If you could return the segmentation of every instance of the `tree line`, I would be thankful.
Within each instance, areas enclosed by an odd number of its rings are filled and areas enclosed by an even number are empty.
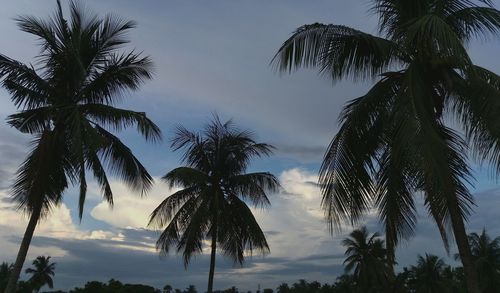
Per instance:
[[[435,222],[447,250],[451,234],[456,243],[468,292],[477,293],[484,291],[471,244],[464,223],[470,216],[475,203],[470,189],[473,177],[468,159],[488,164],[496,171],[500,171],[500,77],[493,72],[474,64],[465,48],[475,38],[495,38],[500,31],[500,13],[490,0],[371,0],[371,11],[379,16],[378,33],[373,35],[342,25],[313,23],[299,27],[279,48],[272,62],[278,71],[291,72],[304,67],[315,68],[335,81],[350,78],[376,80],[374,86],[364,95],[349,102],[341,113],[339,130],[329,146],[320,169],[319,184],[323,198],[321,205],[332,233],[344,223],[359,224],[368,211],[375,209],[384,226],[385,266],[375,276],[360,274],[359,278],[380,279],[386,271],[394,276],[395,250],[400,242],[413,236],[417,219],[415,194],[423,194],[426,209]],[[25,64],[0,53],[1,86],[9,93],[17,112],[7,117],[7,124],[32,138],[32,148],[18,170],[11,191],[11,197],[21,212],[29,215],[29,221],[4,293],[14,293],[37,224],[62,202],[64,194],[71,185],[78,188],[78,215],[83,217],[89,176],[99,184],[103,198],[112,206],[114,197],[108,176],[117,176],[139,195],[145,195],[153,184],[153,178],[128,146],[115,133],[133,126],[146,141],[159,142],[163,138],[159,127],[142,112],[118,108],[126,93],[138,90],[144,82],[152,78],[152,61],[150,57],[124,47],[130,42],[125,35],[137,24],[112,15],[101,17],[85,10],[78,2],[69,2],[69,18],[65,16],[61,3],[57,0],[57,9],[52,17],[45,19],[22,15],[15,20],[21,30],[36,37],[40,48],[35,64]],[[252,249],[264,254],[269,252],[269,244],[248,206],[266,207],[271,205],[267,195],[280,189],[279,181],[269,172],[246,173],[252,159],[270,155],[274,147],[256,140],[252,133],[216,117],[200,132],[178,128],[171,143],[173,151],[183,151],[182,166],[168,172],[163,178],[170,186],[182,188],[162,202],[151,214],[149,226],[162,231],[156,245],[160,253],[182,252],[186,268],[193,255],[202,253],[204,240],[209,240],[211,256],[207,292],[213,292],[217,250],[241,265]],[[363,271],[353,253],[346,267],[358,272]],[[382,260],[371,254],[371,266],[378,266]],[[368,241],[380,248],[377,234]]]
[[[418,255],[416,264],[411,266],[402,268],[398,273],[393,273],[390,268],[392,263],[384,242],[378,233],[369,234],[365,226],[353,231],[341,243],[346,248],[344,264],[345,273],[338,277],[333,284],[322,283],[315,281],[311,282],[300,280],[293,284],[282,283],[275,289],[267,288],[255,291],[257,293],[381,293],[387,292],[400,293],[467,293],[463,267],[448,266],[442,258],[432,254]],[[500,293],[500,236],[492,239],[483,228],[482,233],[471,233],[468,237],[474,259],[475,268],[478,275],[481,292],[490,293]],[[95,281],[88,282],[81,288],[77,287],[67,292],[61,291],[45,291],[55,293],[198,293],[196,287],[191,285],[184,289],[175,289],[170,285],[166,285],[160,290],[148,285],[134,284],[124,284],[116,280],[112,279],[107,283]],[[46,286],[53,289],[53,278],[55,274],[55,264],[50,262],[50,257],[41,256],[33,261],[33,268],[28,268],[25,272],[31,276],[29,280],[19,282],[17,293],[39,292],[41,288]],[[12,265],[3,262],[0,268],[0,290],[4,290]],[[240,291],[234,286],[225,290],[214,290],[219,293],[249,293],[253,291]],[[459,258],[458,254],[454,257]]]

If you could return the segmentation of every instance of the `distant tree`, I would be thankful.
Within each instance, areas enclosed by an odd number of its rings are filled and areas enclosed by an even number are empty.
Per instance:
[[[263,289],[263,293],[272,293],[275,291],[273,289],[267,288],[265,289]]]
[[[338,277],[337,277],[336,281],[334,285],[334,292],[337,293],[358,293],[357,289],[358,285],[354,276],[348,274],[344,274]]]
[[[107,288],[108,289],[113,292],[118,291],[123,289],[124,285],[119,281],[112,278],[112,279],[109,280],[106,286]]]
[[[377,233],[374,233],[370,236],[365,226],[360,228],[351,232],[348,237],[343,240],[342,245],[347,248],[345,254],[347,258],[344,260],[345,271],[348,273],[353,272],[353,275],[359,287],[365,292],[381,292],[385,290],[385,286],[389,281],[391,270],[387,258],[387,253],[384,245],[384,241],[379,238],[381,236]]]
[[[413,290],[417,293],[437,293],[450,292],[447,281],[444,277],[443,273],[446,266],[445,262],[437,256],[433,255],[425,254],[425,258],[419,255],[416,266],[411,266],[411,278],[410,283]]]
[[[468,238],[470,244],[476,270],[478,275],[480,287],[483,293],[493,293],[500,292],[500,236],[492,240],[484,228],[481,234],[473,233],[469,234]],[[459,258],[458,254],[455,258]]]
[[[0,265],[0,292],[3,292],[7,285],[8,280],[11,269],[12,271],[13,264],[10,264],[6,262],[2,262]]]
[[[163,178],[171,187],[177,186],[184,188],[167,197],[151,214],[149,225],[163,230],[156,244],[157,249],[167,254],[174,245],[177,251],[182,251],[186,267],[194,254],[202,252],[204,239],[209,239],[211,248],[210,265],[207,292],[212,293],[217,247],[236,263],[243,264],[246,254],[256,249],[265,254],[269,249],[265,236],[248,206],[246,200],[257,207],[265,207],[271,205],[266,192],[278,190],[279,184],[275,176],[267,172],[245,173],[252,158],[271,154],[272,146],[256,142],[251,132],[239,130],[233,126],[231,121],[222,123],[216,115],[201,134],[192,132],[180,126],[172,143],[174,150],[185,149],[183,160],[188,166],[179,167],[166,174]]]
[[[30,282],[20,280],[17,284],[16,293],[33,293],[35,290]]]
[[[284,283],[280,284],[277,288],[277,293],[290,293],[291,291],[291,290],[288,284],[287,283]]]
[[[31,275],[28,281],[31,285],[35,292],[39,292],[42,287],[46,285],[52,289],[53,287],[53,278],[55,274],[55,267],[56,263],[50,263],[50,256],[47,257],[43,256],[39,256],[32,262],[33,268],[27,268],[25,272]]]
[[[189,285],[188,288],[187,288],[182,292],[185,293],[197,293],[196,287],[193,285]]]
[[[172,293],[173,288],[172,287],[172,286],[168,284],[164,286],[163,289],[163,293]]]
[[[239,292],[237,288],[234,285],[233,287],[226,289],[220,292],[223,293],[237,293]]]

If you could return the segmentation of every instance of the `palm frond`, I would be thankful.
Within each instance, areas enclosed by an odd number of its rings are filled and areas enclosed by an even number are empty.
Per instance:
[[[389,104],[394,98],[400,83],[400,73],[381,79],[365,96],[352,101],[345,107],[341,117],[342,124],[340,130],[330,144],[324,157],[320,172],[319,181],[323,195],[322,204],[330,229],[340,229],[340,223],[346,222],[356,223],[368,208],[375,190],[371,176],[375,169],[373,164],[383,143],[384,124],[387,118]]]
[[[277,69],[283,72],[289,72],[302,67],[317,67],[323,73],[330,76],[334,81],[348,77],[361,78],[372,78],[376,76],[401,61],[398,45],[389,40],[378,37],[344,26],[315,23],[311,25],[305,25],[297,29],[289,39],[285,41],[271,62],[276,64]]]
[[[21,132],[26,133],[33,134],[42,132],[46,129],[50,129],[50,122],[54,114],[52,107],[36,107],[38,108],[18,112],[7,117],[7,123]]]
[[[83,87],[78,95],[78,100],[83,103],[95,103],[111,105],[115,104],[117,100],[126,92],[137,90],[144,81],[152,78],[152,62],[148,56],[144,57],[134,52],[119,55],[108,53],[108,59],[102,62],[98,71],[92,71],[88,81]]]
[[[34,146],[24,162],[21,165],[16,173],[16,177],[15,182],[12,188],[12,197],[17,203],[19,208],[29,213],[37,207],[42,207],[42,216],[45,216],[52,208],[60,203],[63,192],[68,185],[65,174],[65,167],[67,163],[64,158],[60,156],[62,147],[56,133],[49,131],[45,131],[34,139],[32,143]]]
[[[11,94],[11,98],[15,105],[20,108],[31,109],[42,106],[46,106],[49,102],[48,92],[50,89],[48,82],[41,77],[33,68],[0,54],[0,76],[5,77],[2,82],[2,86]]]
[[[110,170],[121,177],[122,180],[131,188],[144,194],[152,187],[153,179],[141,162],[137,159],[129,148],[125,144],[120,141],[120,139],[96,124],[95,129],[101,138],[101,144],[102,142],[100,153],[104,161],[106,161]]]
[[[210,184],[210,179],[209,175],[199,170],[189,167],[179,167],[172,170],[162,177],[163,180],[168,183],[169,187],[172,188],[177,186],[182,187],[204,186]]]
[[[201,191],[198,186],[193,186],[178,191],[169,196],[158,205],[158,207],[151,213],[149,223],[148,221],[148,226],[156,228],[162,228],[166,225],[172,220],[179,209],[188,201],[193,197],[197,196]]]
[[[266,194],[266,190],[273,193],[279,191],[280,185],[278,180],[275,176],[268,172],[257,172],[255,173],[248,173],[230,177],[228,182],[226,182],[227,186],[225,189],[229,191],[234,191],[237,196],[243,199],[247,199],[256,206],[262,206],[262,207],[270,205],[270,202]]]
[[[116,131],[120,131],[131,126],[136,126],[138,131],[146,140],[157,141],[161,140],[161,131],[157,125],[148,118],[147,118],[146,113],[116,108],[108,105],[88,103],[80,106],[79,109],[89,119],[97,123],[102,127],[111,126]]]
[[[492,7],[479,7],[476,6],[472,7],[465,7],[447,16],[446,20],[454,29],[463,40],[468,41],[473,37],[480,38],[486,38],[490,35],[494,36],[500,32],[500,11]]]
[[[246,254],[252,255],[253,251],[257,250],[262,254],[269,253],[270,249],[265,236],[248,206],[241,200],[237,197],[233,196],[226,207],[226,213],[221,213],[221,222],[218,228],[218,241],[222,246],[223,253],[241,265],[244,261]]]

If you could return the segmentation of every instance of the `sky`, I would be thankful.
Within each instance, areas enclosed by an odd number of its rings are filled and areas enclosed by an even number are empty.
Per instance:
[[[81,285],[90,280],[106,281],[113,278],[126,282],[147,284],[160,288],[167,284],[180,289],[192,284],[205,289],[210,259],[206,253],[195,257],[186,270],[179,255],[160,257],[154,247],[159,232],[146,229],[149,214],[171,191],[159,178],[180,164],[180,155],[169,150],[169,141],[176,126],[181,125],[193,130],[200,130],[216,111],[224,119],[232,118],[239,127],[253,130],[261,141],[273,144],[277,149],[272,157],[253,161],[250,171],[270,171],[280,178],[284,191],[270,196],[272,207],[266,210],[253,209],[269,242],[271,253],[265,256],[252,255],[241,268],[220,255],[217,260],[215,286],[220,289],[235,286],[244,290],[255,290],[259,286],[273,288],[283,282],[292,282],[303,279],[332,283],[343,270],[342,264],[344,249],[339,242],[355,227],[346,227],[342,233],[329,234],[320,207],[321,194],[317,186],[317,172],[325,149],[338,128],[338,114],[346,102],[363,94],[372,81],[357,82],[343,81],[334,84],[313,70],[302,70],[290,75],[278,74],[269,64],[275,52],[294,29],[304,24],[317,22],[343,24],[375,34],[377,18],[367,12],[371,4],[366,0],[335,0],[297,1],[293,0],[255,1],[229,0],[185,1],[81,0],[89,9],[102,15],[112,13],[124,18],[137,21],[138,27],[130,33],[131,44],[127,47],[151,56],[155,66],[154,80],[148,81],[139,91],[129,94],[121,107],[145,112],[163,131],[164,139],[162,143],[148,144],[132,131],[125,131],[119,134],[157,180],[152,190],[143,198],[128,189],[116,178],[111,181],[116,200],[113,210],[104,202],[95,183],[90,183],[82,222],[77,217],[77,192],[71,187],[64,195],[64,202],[37,228],[28,256],[26,266],[38,255],[51,255],[56,264],[55,289],[66,289]],[[9,200],[9,189],[15,171],[30,148],[30,137],[17,132],[0,122],[0,261],[13,261],[28,219],[18,212]],[[29,64],[38,52],[36,40],[31,36],[18,30],[13,19],[20,15],[48,16],[54,11],[56,1],[15,0],[3,3],[0,13],[0,53]],[[467,224],[468,231],[478,231],[485,227],[491,235],[500,236],[500,187],[488,169],[473,165],[476,179],[473,189],[477,205]],[[398,247],[397,256],[400,267],[414,263],[418,254],[431,253],[442,256],[448,263],[455,264],[453,257],[446,254],[436,228],[420,206],[416,236]],[[498,40],[475,40],[468,48],[474,62],[497,73],[500,69]],[[0,121],[16,111],[3,89],[0,93]],[[373,232],[380,229],[376,215],[370,214],[362,221]],[[500,7],[500,0],[495,0],[496,7]]]

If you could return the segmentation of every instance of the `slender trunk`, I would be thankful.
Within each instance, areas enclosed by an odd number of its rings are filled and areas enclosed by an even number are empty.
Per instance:
[[[213,291],[213,284],[215,268],[216,252],[217,230],[216,232],[216,228],[212,236],[211,251],[210,269],[209,274],[208,284],[208,288],[207,293],[212,293]]]
[[[25,261],[30,244],[41,213],[41,206],[36,208],[32,213],[22,241],[20,247],[15,263],[11,272],[10,271],[9,280],[7,286],[4,293],[16,293],[17,282],[19,278],[23,265]]]
[[[455,201],[449,208],[453,231],[461,260],[463,265],[464,272],[466,280],[467,289],[469,293],[480,293],[477,272],[476,272],[472,255],[465,228],[464,222],[458,208],[458,203]]]

